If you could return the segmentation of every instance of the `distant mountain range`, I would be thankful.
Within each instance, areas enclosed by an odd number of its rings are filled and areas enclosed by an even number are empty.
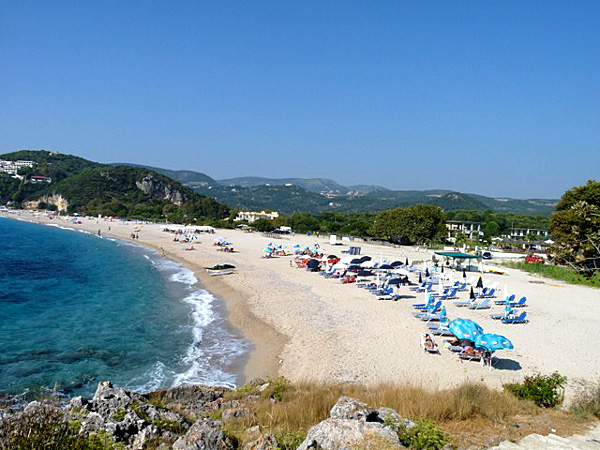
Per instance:
[[[203,173],[189,170],[173,170],[130,164],[101,164],[70,155],[44,151],[19,151],[0,156],[0,160],[33,160],[33,166],[20,169],[20,178],[14,178],[5,173],[0,173],[0,204],[11,204],[26,207],[44,207],[89,214],[141,217],[166,217],[170,220],[200,221],[221,219],[230,215],[230,209],[243,210],[272,210],[287,215],[295,213],[374,213],[395,208],[412,206],[419,203],[437,206],[446,211],[469,210],[548,216],[554,210],[558,200],[495,198],[446,190],[391,190],[381,186],[361,185],[345,186],[327,178],[272,178],[250,177],[217,180]]]
[[[280,178],[244,177],[216,180],[203,173],[183,170],[179,171],[148,167],[204,194],[213,196],[233,209],[254,210],[274,210],[284,214],[299,212],[321,213],[328,212],[359,213],[371,213],[394,208],[411,206],[420,203],[435,205],[447,211],[456,210],[490,210],[500,213],[547,215],[553,212],[558,199],[528,199],[494,198],[442,189],[421,191],[413,190],[391,190],[381,186],[371,185],[359,185],[345,186],[327,178]]]

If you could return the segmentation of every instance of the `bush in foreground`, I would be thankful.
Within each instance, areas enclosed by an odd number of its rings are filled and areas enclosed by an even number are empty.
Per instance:
[[[557,371],[550,375],[537,374],[525,377],[523,383],[504,384],[504,389],[519,398],[533,401],[537,406],[548,408],[552,408],[562,404],[564,397],[564,388],[567,378],[561,375]]]

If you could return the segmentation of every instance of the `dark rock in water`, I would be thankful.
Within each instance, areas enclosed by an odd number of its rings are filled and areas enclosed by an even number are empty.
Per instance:
[[[173,450],[229,450],[235,448],[235,444],[226,436],[221,428],[222,424],[220,421],[203,420],[197,422],[191,427],[186,435],[179,438],[173,445]]]

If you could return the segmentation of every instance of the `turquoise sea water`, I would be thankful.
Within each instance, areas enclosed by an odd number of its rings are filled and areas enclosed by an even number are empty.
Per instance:
[[[91,395],[99,381],[110,380],[118,386],[143,391],[162,389],[188,382],[231,386],[239,383],[241,364],[249,344],[227,327],[222,306],[213,296],[201,287],[191,271],[146,249],[125,242],[102,238],[90,234],[58,227],[0,218],[0,391],[16,394],[35,389],[56,389],[68,395]]]

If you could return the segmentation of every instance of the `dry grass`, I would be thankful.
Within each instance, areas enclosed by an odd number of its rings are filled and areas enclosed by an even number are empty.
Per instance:
[[[251,407],[253,415],[227,425],[228,431],[244,439],[244,430],[255,425],[260,425],[262,431],[279,435],[283,435],[301,430],[307,431],[313,425],[329,417],[330,411],[341,395],[360,399],[370,406],[379,407],[385,406],[395,409],[404,417],[411,419],[430,419],[448,431],[454,438],[459,436],[458,430],[466,424],[477,424],[478,428],[485,424],[489,424],[488,428],[496,434],[496,424],[509,423],[514,416],[534,416],[540,413],[540,409],[528,401],[519,400],[510,394],[493,390],[481,384],[465,384],[457,388],[436,392],[413,386],[385,384],[371,387],[355,385],[324,384],[307,382],[284,386],[278,391],[281,401],[271,400],[272,391],[264,391],[257,400],[254,394]],[[244,397],[258,392],[250,390],[241,395],[237,393],[232,396],[244,401]]]

